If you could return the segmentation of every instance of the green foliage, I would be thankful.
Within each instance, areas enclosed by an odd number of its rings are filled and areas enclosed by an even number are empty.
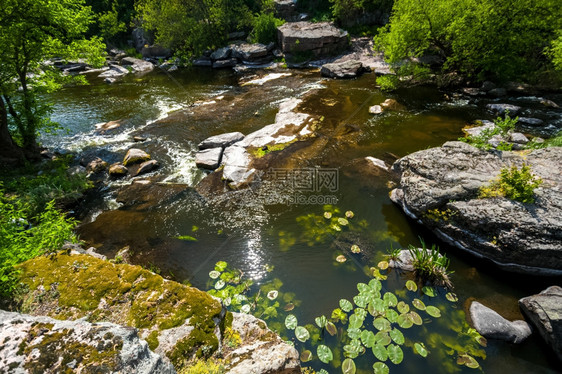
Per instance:
[[[509,132],[513,130],[520,117],[510,118],[506,112],[505,118],[497,117],[494,121],[494,126],[490,128],[487,128],[480,132],[480,134],[475,136],[471,135],[461,138],[458,140],[466,142],[480,149],[489,150],[493,149],[493,146],[488,142],[493,136],[499,135],[504,138],[508,137]],[[497,148],[498,150],[507,151],[511,150],[511,144],[501,142]]]
[[[177,372],[180,374],[222,374],[226,373],[226,368],[222,360],[218,359],[211,358],[207,360],[197,360],[193,365],[184,367]]]
[[[390,24],[376,37],[376,45],[384,51],[387,61],[397,68],[405,60],[427,54],[439,55],[445,59],[443,72],[457,71],[466,77],[482,80],[487,79],[517,79],[526,78],[532,81],[540,73],[549,70],[550,63],[545,56],[545,48],[550,46],[550,55],[555,64],[559,61],[560,45],[556,38],[562,26],[562,8],[557,0],[519,0],[507,2],[499,0],[486,1],[468,0],[439,0],[430,2],[413,0],[395,0]]]
[[[520,170],[515,165],[510,168],[502,168],[500,172],[500,176],[498,181],[494,182],[489,186],[482,187],[479,192],[479,197],[482,198],[499,196],[503,196],[510,199],[524,203],[535,203],[534,190],[543,183],[542,179],[531,173],[530,167],[524,163]]]
[[[251,41],[254,43],[270,44],[268,43],[277,41],[277,27],[281,26],[285,22],[282,20],[277,18],[271,13],[262,13],[255,16],[253,22],[253,29],[250,35]]]
[[[84,58],[93,65],[100,65],[104,62],[103,51],[105,47],[99,38],[85,39],[84,35],[93,20],[93,15],[89,7],[85,7],[82,0],[3,0],[0,4],[0,43],[3,47],[3,52],[0,56],[0,92],[3,102],[0,106],[0,128],[7,112],[10,132],[16,134],[21,146],[34,152],[37,148],[36,140],[37,132],[42,128],[52,124],[49,120],[50,106],[40,99],[42,93],[55,90],[67,83],[73,77],[64,77],[54,67],[43,64],[45,60],[55,57],[69,61]],[[83,78],[78,82],[84,82]]]
[[[76,225],[75,221],[61,213],[54,208],[54,201],[49,202],[41,213],[33,217],[29,215],[29,205],[13,196],[7,196],[2,188],[0,191],[0,298],[8,298],[17,288],[17,273],[14,266],[45,253],[57,250],[67,241],[77,242],[77,238],[73,231]]]
[[[450,261],[445,254],[440,254],[439,249],[436,245],[432,245],[431,249],[427,248],[424,241],[420,240],[423,248],[418,248],[414,246],[410,245],[408,249],[413,260],[412,264],[416,275],[421,280],[430,282],[432,284],[440,285],[448,287],[451,287],[451,283],[449,277],[451,273],[448,269]]]
[[[135,0],[106,0],[102,1],[96,0],[86,0],[86,5],[91,7],[97,19],[97,23],[90,25],[89,35],[98,35],[102,37],[106,43],[110,43],[125,44],[130,35],[128,32],[134,24],[135,12],[134,6]]]
[[[333,17],[343,25],[346,27],[352,26],[357,24],[363,14],[367,12],[374,13],[375,11],[390,12],[394,0],[329,0],[332,5],[331,9]]]

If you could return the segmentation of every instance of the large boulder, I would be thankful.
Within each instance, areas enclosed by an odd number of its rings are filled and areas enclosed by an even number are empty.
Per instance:
[[[126,57],[121,60],[121,65],[126,66],[130,66],[134,72],[139,73],[143,73],[152,71],[154,69],[154,65],[150,62],[132,57]]]
[[[315,23],[309,22],[290,22],[283,25],[278,28],[278,33],[279,43],[284,53],[293,55],[308,54],[315,58],[326,56],[336,55],[349,47],[349,40],[347,32],[336,27],[332,23],[326,22]]]
[[[223,178],[228,182],[231,187],[236,188],[247,184],[251,179],[256,170],[250,167],[251,159],[249,154],[245,148],[235,145],[225,148],[223,155],[222,164],[224,165],[223,172]]]
[[[232,132],[230,133],[226,133],[210,137],[202,141],[198,146],[199,150],[202,150],[212,148],[216,148],[218,147],[223,149],[235,143],[244,139],[244,135],[239,132]]]
[[[201,168],[213,170],[219,167],[222,157],[223,152],[223,148],[219,147],[215,148],[211,148],[202,150],[196,153],[195,160],[196,166]]]
[[[445,241],[476,256],[486,258],[507,269],[527,273],[562,274],[562,148],[556,147],[536,150],[524,155],[514,152],[487,152],[462,142],[447,142],[441,147],[416,152],[395,162],[392,169],[401,175],[400,184],[391,194],[391,199],[401,207],[407,215],[429,228]],[[525,204],[502,197],[488,198],[478,198],[481,187],[488,186],[499,174],[501,169],[515,165],[519,167],[525,163],[529,165],[533,173],[543,179],[544,183],[534,191],[536,198],[534,204]]]
[[[107,70],[98,75],[99,78],[119,78],[128,74],[129,74],[129,70],[124,67],[116,65],[112,65],[109,70]]]
[[[59,320],[43,316],[33,316],[0,310],[0,366],[12,373],[97,372],[115,372],[142,374],[172,374],[176,372],[171,363],[149,349],[147,342],[139,338],[137,329],[117,325],[109,322],[91,323],[82,320],[72,321]]]
[[[504,318],[496,312],[478,302],[473,301],[470,306],[469,310],[471,320],[475,329],[483,336],[487,338],[501,340],[513,343],[520,343],[530,336],[532,332],[530,326],[524,321],[520,320],[511,322]]]
[[[123,165],[127,166],[139,163],[142,163],[151,159],[151,157],[149,154],[142,150],[134,148],[130,148],[132,149],[129,149],[125,156],[123,161]]]
[[[333,78],[344,79],[355,78],[359,76],[370,69],[364,67],[362,63],[358,61],[352,60],[342,62],[338,63],[332,63],[324,64],[321,69],[321,74],[326,77]]]
[[[562,361],[562,288],[559,286],[552,286],[536,295],[523,298],[519,301],[520,308],[529,320],[537,329],[540,335],[545,341],[554,351],[560,361]]]
[[[262,59],[267,56],[269,52],[266,46],[262,44],[258,43],[254,44],[245,43],[238,45],[232,47],[232,53],[233,57],[237,58],[243,61],[250,62]]]
[[[274,0],[275,16],[278,18],[288,21],[293,21],[297,20],[299,13],[298,15],[296,0]]]

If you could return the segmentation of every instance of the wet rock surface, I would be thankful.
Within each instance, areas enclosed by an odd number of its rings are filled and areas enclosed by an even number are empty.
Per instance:
[[[359,76],[370,69],[364,67],[360,61],[351,60],[337,63],[331,63],[323,65],[321,69],[321,75],[331,78],[343,79],[347,79],[354,78]]]
[[[222,159],[223,152],[223,148],[219,147],[215,148],[211,148],[202,150],[196,153],[195,160],[196,166],[201,168],[213,170],[219,167]]]
[[[536,328],[543,339],[553,350],[557,356],[558,360],[562,361],[562,287],[558,286],[551,286],[538,294],[523,298],[519,300],[519,304],[524,314]]]
[[[279,42],[284,53],[293,55],[306,52],[316,57],[335,55],[348,48],[349,44],[347,32],[336,27],[332,23],[326,22],[314,23],[308,22],[290,22],[283,25],[278,28]]]
[[[401,175],[400,186],[391,192],[391,199],[401,207],[407,215],[429,228],[441,238],[453,245],[477,256],[489,259],[508,270],[530,273],[562,274],[562,169],[562,148],[555,147],[532,151],[527,154],[519,154],[515,152],[486,152],[461,142],[447,142],[441,147],[416,152],[399,160],[393,165],[393,169]],[[478,198],[480,188],[488,185],[499,175],[500,169],[514,165],[520,167],[524,163],[528,164],[534,174],[542,178],[544,182],[535,192],[535,204],[525,204],[502,197],[490,198]]]
[[[136,148],[132,148],[127,151],[127,152],[122,163],[126,166],[144,162],[150,160],[150,155],[144,151]]]
[[[122,372],[138,374],[170,374],[177,372],[168,360],[150,351],[147,342],[139,338],[137,329],[117,325],[109,322],[91,323],[84,321],[65,321],[42,316],[33,316],[0,310],[0,340],[2,348],[0,352],[0,367],[9,368],[9,373],[85,372]]]
[[[202,141],[198,146],[199,150],[204,150],[210,148],[225,148],[235,143],[244,139],[244,135],[240,132],[231,132],[210,137]]]
[[[494,339],[503,340],[512,343],[520,343],[530,336],[532,332],[530,326],[524,321],[520,320],[512,322],[504,318],[493,310],[476,301],[473,301],[470,306],[469,311],[471,320],[475,329],[483,336],[490,339]]]

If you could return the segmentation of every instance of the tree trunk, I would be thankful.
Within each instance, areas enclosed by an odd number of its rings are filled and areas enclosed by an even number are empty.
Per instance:
[[[8,114],[6,106],[2,97],[0,97],[0,166],[6,166],[20,164],[25,160],[25,156],[23,150],[18,145],[14,143],[8,128]]]

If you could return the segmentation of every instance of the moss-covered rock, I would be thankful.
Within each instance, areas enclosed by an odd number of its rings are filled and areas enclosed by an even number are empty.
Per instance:
[[[46,315],[59,319],[74,319],[86,317],[90,322],[107,321],[139,328],[141,336],[146,338],[151,348],[158,353],[168,356],[176,366],[194,356],[210,356],[218,349],[220,334],[219,324],[222,319],[222,308],[220,303],[204,292],[175,282],[165,280],[160,276],[138,266],[123,264],[115,264],[86,255],[72,255],[61,253],[55,255],[39,257],[24,263],[20,267],[21,272],[20,279],[30,290],[23,302],[23,311],[35,315]]]

